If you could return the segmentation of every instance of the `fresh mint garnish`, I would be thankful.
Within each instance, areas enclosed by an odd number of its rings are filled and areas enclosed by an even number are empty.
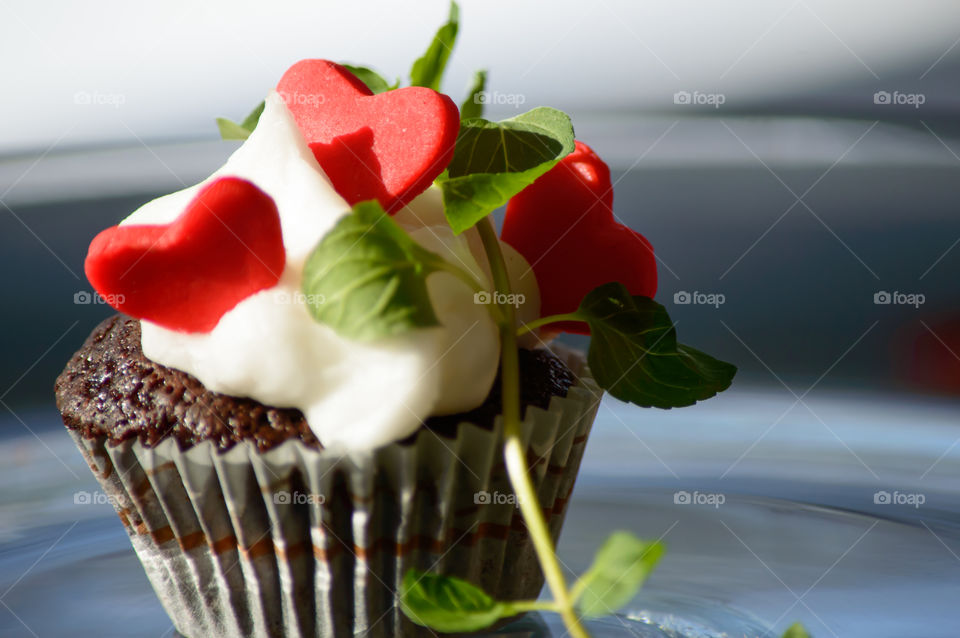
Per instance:
[[[256,127],[260,117],[265,107],[265,101],[261,101],[239,125],[231,120],[224,118],[217,118],[216,120],[222,140],[246,140]]]
[[[477,70],[474,75],[473,82],[469,90],[467,97],[460,107],[460,114],[461,120],[476,118],[482,118],[484,111],[483,95],[485,90],[487,75],[487,70]]]
[[[427,292],[426,279],[429,274],[448,267],[441,257],[423,248],[386,214],[376,201],[360,202],[321,240],[309,257],[304,268],[302,287],[310,312],[315,319],[330,326],[345,337],[365,341],[398,334],[417,328],[439,325]]]
[[[378,94],[398,88],[400,83],[399,79],[392,85],[376,71],[366,67],[343,64],[343,66],[352,73],[366,85],[374,94]]]
[[[648,297],[631,296],[622,283],[603,284],[586,295],[577,311],[566,317],[588,322],[591,332],[588,362],[597,382],[614,397],[644,407],[672,408],[686,406],[711,397],[729,387],[736,372],[736,367],[690,347],[678,343],[675,329],[665,308]]]
[[[438,29],[426,52],[414,62],[410,73],[411,85],[416,86],[427,87],[439,92],[447,62],[455,44],[459,26],[459,7],[456,2],[451,2],[448,21]]]
[[[796,622],[789,627],[783,634],[782,638],[811,638],[811,636],[800,622]]]
[[[501,206],[551,168],[561,159],[574,150],[574,132],[569,117],[561,111],[546,107],[540,107],[498,123],[476,118],[463,121],[452,159],[446,170],[438,179],[443,195],[446,216],[454,232],[458,234],[472,227],[491,212]]]
[[[500,619],[512,617],[522,612],[536,610],[561,612],[555,601],[497,601],[477,586],[460,579],[411,569],[404,576],[400,592],[400,608],[414,623],[443,632],[474,632],[488,627]],[[572,588],[571,597],[577,601],[583,617],[596,617],[616,611],[630,600],[656,565],[665,550],[660,542],[645,542],[626,532],[614,532],[598,552],[592,566]]]
[[[401,609],[414,623],[443,632],[472,632],[488,627],[501,618],[510,614],[503,603],[495,601],[481,589],[463,580],[432,573],[426,573],[411,569],[405,574],[401,585],[400,598]]]
[[[579,608],[585,617],[596,617],[613,613],[631,600],[661,558],[665,550],[661,542],[646,542],[627,532],[619,531],[613,533],[599,549],[592,565],[572,588],[575,595],[579,594]]]

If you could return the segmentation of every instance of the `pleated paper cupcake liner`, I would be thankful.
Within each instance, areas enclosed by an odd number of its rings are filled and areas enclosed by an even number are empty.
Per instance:
[[[504,468],[502,420],[498,416],[492,430],[462,422],[454,439],[422,429],[412,442],[390,444],[366,454],[336,455],[292,440],[264,453],[247,441],[221,453],[208,441],[181,451],[172,436],[151,449],[134,440],[111,446],[105,437],[89,439],[71,431],[77,443],[122,520],[151,583],[178,632],[189,638],[407,636],[434,635],[405,619],[396,602],[404,572],[412,568],[464,578],[501,600],[536,598],[544,580]],[[559,533],[601,393],[579,357],[567,354],[568,364],[579,378],[566,397],[553,397],[548,410],[528,406],[522,428],[532,479],[555,541]]]

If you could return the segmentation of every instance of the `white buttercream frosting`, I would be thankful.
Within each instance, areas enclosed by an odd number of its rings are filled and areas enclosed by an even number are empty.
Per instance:
[[[411,435],[428,416],[467,411],[481,404],[490,390],[499,362],[499,333],[485,306],[477,303],[472,289],[449,273],[433,273],[426,283],[441,326],[365,343],[344,339],[309,315],[300,287],[304,261],[320,240],[350,208],[335,191],[314,158],[282,100],[273,92],[254,132],[220,169],[204,182],[149,202],[124,220],[123,224],[167,224],[179,216],[205,183],[223,176],[245,178],[273,197],[279,211],[287,262],[278,285],[246,298],[226,314],[210,333],[179,333],[142,320],[142,345],[145,356],[159,363],[188,372],[213,391],[255,399],[267,405],[299,408],[323,446],[348,451],[370,449]],[[489,287],[489,269],[474,232],[456,238],[444,220],[439,191],[432,187],[394,217],[418,243],[471,272],[484,286]],[[521,256],[502,243],[518,294],[524,301],[517,314],[525,322],[537,317],[539,297],[534,277]]]

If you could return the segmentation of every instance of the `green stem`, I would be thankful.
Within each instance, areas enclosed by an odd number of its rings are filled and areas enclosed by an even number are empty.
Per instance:
[[[546,611],[559,613],[559,609],[556,603],[552,601],[534,601],[510,601],[502,603],[506,611],[505,616],[509,616],[532,611]]]
[[[583,574],[580,579],[576,581],[570,589],[570,593],[571,599],[574,604],[579,601],[589,584],[588,574]]]
[[[501,341],[501,368],[504,433],[505,438],[504,451],[505,463],[511,483],[517,496],[520,509],[529,531],[549,588],[552,592],[556,609],[561,616],[572,638],[590,638],[574,612],[573,605],[536,492],[527,471],[526,455],[521,438],[519,363],[514,307],[508,303],[500,307],[504,315],[505,322],[500,323]],[[511,293],[511,285],[497,236],[490,219],[486,216],[477,226],[484,248],[489,260],[495,289],[508,298]]]
[[[576,312],[570,313],[557,314],[539,318],[535,320],[525,324],[518,328],[516,333],[518,337],[533,331],[543,326],[560,321],[584,321]]]

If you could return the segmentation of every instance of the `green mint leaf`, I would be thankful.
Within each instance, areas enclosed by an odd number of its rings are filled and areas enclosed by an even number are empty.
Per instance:
[[[597,382],[614,397],[644,407],[666,408],[687,406],[711,397],[729,387],[736,372],[736,367],[690,347],[678,343],[675,329],[665,308],[649,298],[631,295],[621,283],[604,284],[587,294],[575,314],[588,323],[591,330],[588,363]]]
[[[446,65],[455,43],[459,26],[459,7],[456,2],[451,2],[448,21],[438,29],[426,52],[414,62],[410,73],[411,85],[416,86],[427,87],[439,92]]]
[[[515,117],[497,123],[481,119],[462,120],[458,139],[451,162],[437,181],[442,189],[447,219],[455,233],[462,233],[522,190],[574,149],[574,132],[569,117],[561,111],[546,107],[539,107]]]
[[[495,601],[481,589],[461,579],[411,569],[404,574],[400,594],[400,607],[404,614],[416,624],[442,632],[472,632],[488,627],[501,618],[513,614],[509,607]]]
[[[460,116],[462,120],[482,117],[484,110],[483,96],[486,86],[487,74],[487,70],[479,70],[475,72],[473,82],[469,90],[467,97],[460,107]]]
[[[222,140],[246,140],[256,127],[260,117],[265,107],[265,101],[263,101],[239,124],[225,118],[217,118],[216,120]]]
[[[782,638],[811,638],[811,636],[800,622],[796,622],[789,627],[783,634]]]
[[[594,562],[574,588],[583,590],[578,602],[581,612],[588,617],[597,617],[613,613],[631,600],[663,555],[665,549],[661,542],[646,542],[628,532],[617,531],[610,536],[596,554]]]
[[[398,88],[399,84],[399,78],[393,85],[389,84],[385,78],[375,71],[366,67],[343,64],[343,66],[352,73],[366,85],[374,94],[378,94]]]
[[[256,127],[265,108],[265,101],[261,101],[244,120],[241,124],[242,127],[252,132]]]
[[[439,324],[427,292],[426,279],[429,274],[443,267],[442,258],[420,246],[386,214],[376,201],[359,202],[320,242],[308,258],[303,272],[302,289],[310,312],[315,319],[334,328],[340,335],[356,340],[367,341]]]

